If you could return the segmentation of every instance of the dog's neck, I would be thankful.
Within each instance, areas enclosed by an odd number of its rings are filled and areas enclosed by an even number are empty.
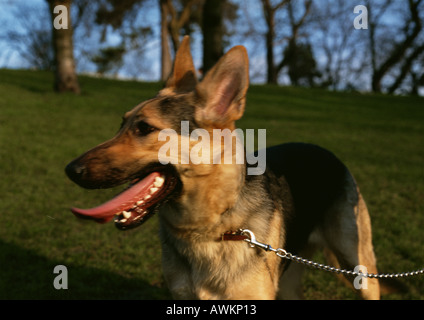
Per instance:
[[[165,225],[169,227],[171,232],[178,234],[185,234],[192,233],[196,238],[200,232],[206,236],[213,238],[217,231],[219,234],[242,222],[242,221],[232,214],[236,207],[245,182],[245,176],[246,168],[244,164],[234,165],[214,165],[209,174],[189,177],[185,176],[181,177],[183,187],[181,195],[178,199],[169,202],[162,210],[166,210],[167,214],[161,215]],[[187,230],[187,226],[190,226],[190,230]]]
[[[274,204],[267,199],[251,199],[252,190],[259,193],[263,186],[263,180],[266,176],[247,176],[247,168],[245,164],[224,168],[222,164],[216,166],[220,172],[216,172],[206,176],[191,177],[189,185],[183,186],[183,191],[180,198],[171,202],[166,205],[167,214],[161,215],[162,225],[176,237],[196,241],[215,241],[225,232],[242,228],[251,228],[261,223],[265,214],[274,210]]]

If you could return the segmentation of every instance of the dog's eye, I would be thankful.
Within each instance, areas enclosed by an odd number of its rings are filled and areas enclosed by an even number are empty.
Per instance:
[[[156,128],[146,123],[146,122],[141,121],[137,123],[136,132],[139,135],[143,136],[147,135],[156,130]]]

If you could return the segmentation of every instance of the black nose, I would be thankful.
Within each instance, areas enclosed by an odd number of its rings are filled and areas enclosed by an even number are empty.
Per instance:
[[[86,171],[86,167],[78,162],[76,161],[72,161],[66,166],[65,171],[68,177],[73,181],[78,184],[79,184]]]

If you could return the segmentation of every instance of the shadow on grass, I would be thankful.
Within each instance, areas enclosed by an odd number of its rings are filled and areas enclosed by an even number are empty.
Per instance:
[[[154,286],[141,279],[134,279],[126,278],[116,274],[94,268],[66,265],[68,273],[68,290],[62,289],[58,290],[53,287],[53,280],[59,275],[53,273],[54,267],[64,263],[50,260],[35,253],[12,244],[6,243],[0,240],[0,257],[1,265],[0,288],[0,299],[167,299],[171,298],[167,289],[158,286]]]

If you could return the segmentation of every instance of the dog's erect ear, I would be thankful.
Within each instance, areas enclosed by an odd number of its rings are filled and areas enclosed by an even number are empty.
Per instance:
[[[182,41],[177,51],[175,58],[174,65],[172,73],[166,83],[166,87],[171,89],[177,92],[188,92],[192,91],[195,87],[197,83],[197,79],[196,72],[190,50],[190,41],[189,36],[185,36]]]
[[[200,101],[200,107],[196,112],[196,118],[206,124],[210,124],[219,127],[226,127],[236,120],[240,119],[244,112],[245,104],[245,98],[249,83],[249,65],[247,51],[243,46],[236,46],[226,53],[206,75],[202,82],[196,86],[196,93]]]

